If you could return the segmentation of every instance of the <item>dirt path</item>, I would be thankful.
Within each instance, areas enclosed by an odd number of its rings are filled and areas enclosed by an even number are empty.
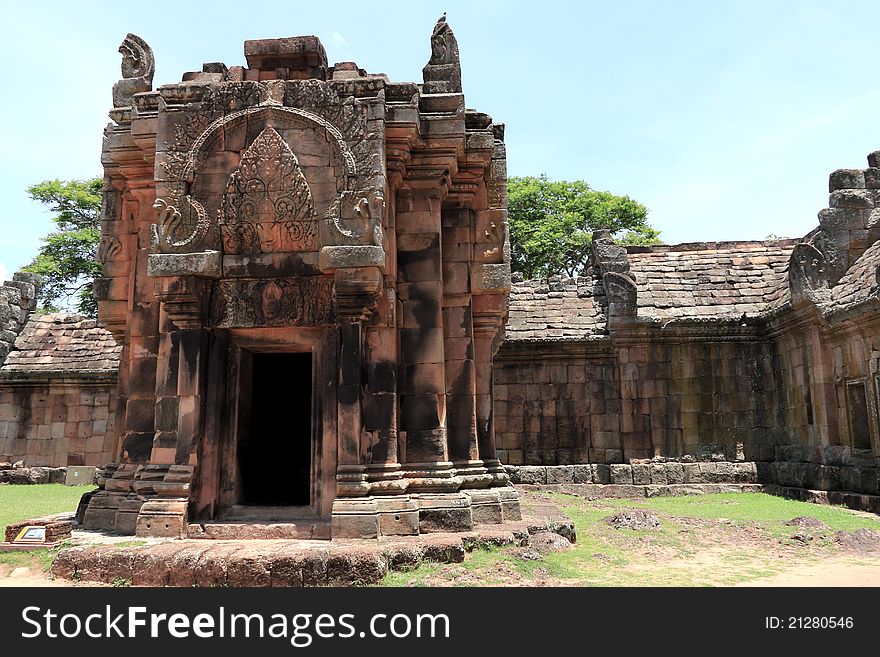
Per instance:
[[[818,563],[794,567],[776,575],[738,584],[736,586],[750,587],[880,587],[880,559],[854,561],[850,558],[834,558]]]

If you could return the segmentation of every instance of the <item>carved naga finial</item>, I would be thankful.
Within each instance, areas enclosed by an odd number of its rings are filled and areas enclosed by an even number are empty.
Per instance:
[[[329,245],[354,245],[383,246],[383,224],[385,212],[385,200],[381,191],[373,191],[364,195],[350,192],[343,192],[342,198],[335,201],[327,211],[325,219],[329,232],[327,236]]]
[[[460,63],[459,52],[457,41],[451,28],[446,21],[446,13],[444,12],[435,25],[432,33],[431,40],[432,54],[429,64],[434,65]]]
[[[424,84],[423,89],[425,93],[461,93],[461,79],[459,50],[456,38],[446,19],[445,13],[438,20],[433,29],[431,37],[431,55],[429,63],[423,69]]]
[[[154,57],[152,50],[146,42],[137,35],[128,33],[119,48],[119,52],[122,56],[121,69],[122,79],[113,86],[113,101],[114,107],[127,107],[131,105],[133,94],[151,91],[155,65]]]

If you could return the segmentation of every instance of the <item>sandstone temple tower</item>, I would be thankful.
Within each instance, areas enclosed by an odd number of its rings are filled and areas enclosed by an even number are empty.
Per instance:
[[[464,108],[457,41],[443,17],[434,28],[423,84],[392,82],[346,61],[330,67],[322,43],[314,36],[245,41],[246,67],[211,63],[153,91],[154,54],[142,38],[129,34],[121,45],[123,78],[116,85],[102,152],[105,180],[100,256],[105,276],[96,282],[100,319],[123,346],[117,399],[118,464],[89,503],[85,526],[146,535],[188,535],[237,522],[285,523],[294,536],[362,537],[469,529],[476,523],[519,518],[519,500],[496,456],[492,412],[492,359],[503,338],[510,280],[504,127],[486,114]]]

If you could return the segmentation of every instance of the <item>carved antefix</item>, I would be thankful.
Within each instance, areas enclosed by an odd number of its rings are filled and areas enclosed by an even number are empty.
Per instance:
[[[119,48],[119,52],[122,56],[121,72],[123,78],[113,86],[113,107],[126,107],[131,105],[133,94],[147,92],[152,89],[152,83],[155,66],[153,52],[147,43],[137,35],[129,33],[125,38]]]
[[[333,294],[333,278],[317,276],[301,278],[241,279],[222,280],[217,283],[212,294],[209,322],[211,326],[219,328],[266,326],[316,326],[332,324],[335,320],[335,310]]]
[[[828,288],[828,277],[826,256],[819,249],[809,243],[801,243],[794,246],[789,263],[789,286],[793,300],[804,299],[817,300],[822,291]]]
[[[223,201],[221,228],[224,252],[228,254],[241,254],[307,251],[317,250],[316,215],[311,193],[295,155],[274,128],[266,127],[242,155],[238,170],[231,175]]]

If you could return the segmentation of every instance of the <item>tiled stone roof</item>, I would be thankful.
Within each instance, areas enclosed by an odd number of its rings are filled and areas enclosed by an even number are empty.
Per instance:
[[[604,289],[600,280],[589,269],[584,277],[563,279],[556,277],[548,281],[526,281],[513,283],[510,295],[510,311],[506,334],[508,341],[551,340],[561,341],[589,339],[605,333],[605,319],[603,304]]]
[[[757,315],[767,310],[768,304],[787,292],[787,268],[792,249],[800,240],[785,240],[742,242],[720,242],[648,247],[629,247],[630,273],[637,284],[638,315],[663,319],[701,317],[726,318]]]
[[[15,348],[11,351],[0,369],[0,375],[17,376],[28,374],[74,374],[78,373],[111,374],[117,372],[121,348],[107,330],[97,325],[95,320],[72,314],[61,313],[42,315],[31,315],[15,342]]]
[[[880,267],[880,240],[871,246],[863,253],[843,276],[829,295],[830,301],[822,308],[828,312],[863,302],[878,295],[878,267]]]

